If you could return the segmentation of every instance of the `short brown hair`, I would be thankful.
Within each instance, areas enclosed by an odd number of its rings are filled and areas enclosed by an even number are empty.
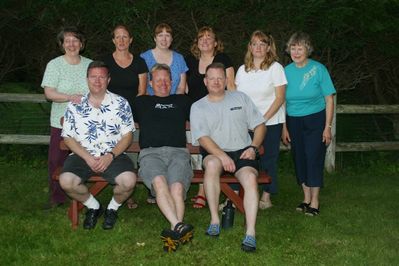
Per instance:
[[[106,64],[102,61],[96,60],[98,61],[93,61],[88,65],[87,72],[87,78],[89,75],[89,73],[91,69],[96,68],[104,68],[106,69],[108,73],[108,77],[110,76],[109,69],[108,65]]]
[[[83,34],[77,27],[73,26],[66,26],[68,27],[64,27],[57,35],[57,42],[59,47],[64,54],[65,52],[63,45],[66,33],[67,34],[71,34],[75,37],[81,42],[82,46],[80,49],[80,53],[81,52],[84,50],[86,42],[86,40]]]
[[[112,39],[116,38],[115,37],[114,33],[115,33],[116,30],[120,28],[121,29],[123,29],[127,31],[130,38],[132,37],[132,35],[128,27],[124,24],[119,24],[117,25],[113,28],[113,29],[111,33]]]
[[[219,62],[216,62],[212,63],[206,67],[205,76],[207,76],[207,73],[209,69],[219,69],[223,70],[224,75],[226,78],[226,72],[224,64]]]
[[[173,37],[173,31],[170,25],[169,25],[165,23],[161,23],[157,25],[154,29],[154,36],[152,37],[155,37],[164,30],[168,33]]]

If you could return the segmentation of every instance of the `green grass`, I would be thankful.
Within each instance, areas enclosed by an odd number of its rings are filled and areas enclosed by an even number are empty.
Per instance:
[[[71,230],[70,223],[66,216],[67,207],[62,207],[46,213],[40,209],[47,196],[46,167],[44,155],[31,160],[16,158],[10,161],[0,157],[0,201],[0,265],[262,265],[399,265],[399,201],[399,165],[397,156],[377,155],[368,155],[374,159],[365,158],[363,163],[347,164],[335,174],[327,175],[325,179],[325,187],[321,193],[321,215],[317,217],[307,217],[300,213],[295,212],[294,208],[301,200],[301,193],[294,179],[289,153],[282,153],[280,177],[280,193],[273,198],[274,208],[259,212],[257,226],[258,251],[253,254],[243,253],[240,249],[240,243],[244,233],[244,216],[236,212],[234,228],[223,232],[218,239],[211,239],[203,235],[209,221],[209,209],[194,210],[187,201],[186,221],[195,225],[195,237],[192,242],[182,247],[174,254],[163,253],[159,234],[168,224],[156,206],[145,204],[146,192],[141,185],[135,190],[135,197],[139,202],[139,208],[135,210],[120,209],[117,226],[111,231],[103,231],[100,225],[91,231],[85,231],[80,227],[75,232]],[[104,204],[108,202],[112,193],[110,188],[101,194],[100,199]],[[196,186],[189,191],[189,197],[195,194]]]

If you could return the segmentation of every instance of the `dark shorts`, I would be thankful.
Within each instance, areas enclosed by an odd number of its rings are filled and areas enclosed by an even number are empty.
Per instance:
[[[106,181],[113,185],[115,184],[115,178],[122,173],[128,171],[133,172],[134,168],[134,165],[130,158],[125,154],[121,154],[114,159],[106,170],[102,173],[94,173],[91,169],[87,164],[82,158],[75,154],[70,154],[65,162],[61,173],[68,172],[72,173],[76,175],[81,179],[83,183],[87,181],[91,176],[96,175],[102,176]]]
[[[257,160],[240,159],[241,154],[248,148],[243,148],[245,149],[236,150],[238,151],[225,152],[234,162],[236,167],[236,171],[233,173],[235,173],[242,168],[248,166],[253,168],[259,171],[259,160],[255,159]],[[200,148],[200,150],[203,160],[201,161],[204,161],[205,157],[210,154],[202,148]],[[203,168],[205,169],[205,167],[203,164]]]

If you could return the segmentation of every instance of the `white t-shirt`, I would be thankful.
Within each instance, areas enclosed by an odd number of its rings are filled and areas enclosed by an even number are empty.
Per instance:
[[[248,95],[254,103],[262,115],[264,115],[270,107],[276,97],[275,87],[287,84],[287,81],[285,76],[284,69],[278,62],[274,62],[267,70],[252,70],[248,72],[245,71],[245,65],[240,66],[237,72],[235,82],[238,91],[241,91]],[[273,125],[285,122],[285,109],[283,104],[272,118],[267,121],[266,125]]]

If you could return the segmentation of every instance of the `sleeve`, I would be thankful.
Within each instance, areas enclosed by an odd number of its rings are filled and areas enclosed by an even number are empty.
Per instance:
[[[257,126],[260,124],[265,123],[265,120],[263,116],[253,102],[246,94],[242,93],[242,96],[244,100],[245,104],[247,117],[248,125],[248,129],[252,130]]]
[[[178,65],[179,73],[182,74],[188,71],[188,68],[185,61],[183,56],[180,54],[176,52],[175,54]]]
[[[274,88],[275,87],[288,84],[287,83],[287,80],[285,74],[284,69],[280,63],[276,62],[274,62],[272,66],[272,76]]]
[[[127,133],[136,131],[135,130],[135,129],[132,111],[131,112],[131,108],[127,100],[122,97],[119,97],[120,104],[120,108],[121,112],[118,112],[119,116],[119,117],[121,120],[121,134],[124,135]]]
[[[137,96],[139,97],[135,97],[133,101],[132,107],[132,111],[134,119],[137,123],[140,123],[140,112],[139,114],[140,106],[139,108],[141,100],[143,96]]]
[[[225,69],[230,68],[228,67],[233,67],[233,65],[232,61],[228,55],[224,53],[220,53],[216,55],[214,61],[215,62],[223,63],[225,67]]]
[[[237,88],[238,89],[241,82],[243,71],[245,71],[244,67],[245,68],[244,64],[243,66],[242,64],[237,71],[235,78],[235,84]]]
[[[323,95],[326,96],[331,95],[336,93],[336,91],[330,76],[328,71],[326,67],[323,65],[321,65],[319,69],[320,69],[320,84],[322,92]]]
[[[59,83],[59,73],[58,71],[54,60],[51,60],[47,65],[44,74],[43,79],[41,85],[42,88],[46,87],[57,88]]]
[[[76,110],[76,109],[73,103],[70,102],[67,107],[65,112],[64,117],[63,126],[61,136],[64,137],[68,137],[76,139],[76,130],[75,132],[76,126],[76,122],[75,118],[76,118],[74,110]]]
[[[192,145],[197,146],[199,146],[199,141],[198,143],[199,138],[200,138],[204,136],[210,136],[209,128],[203,116],[204,112],[201,112],[201,107],[200,109],[196,103],[191,106],[190,119],[190,126],[191,136],[192,140],[191,141]]]
[[[138,69],[138,74],[148,73],[149,71],[146,63],[144,59],[140,57],[137,57]]]
[[[188,55],[184,58],[188,69],[187,72],[188,75],[190,75],[190,74],[193,70],[193,57],[192,55]]]

